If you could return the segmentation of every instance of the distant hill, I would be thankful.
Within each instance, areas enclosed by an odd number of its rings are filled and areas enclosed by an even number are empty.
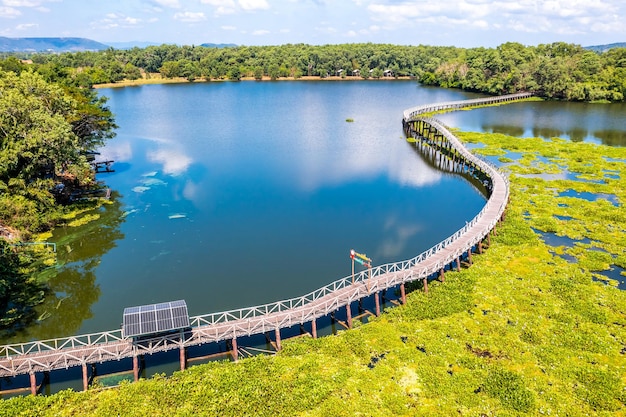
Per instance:
[[[622,42],[620,43],[615,43],[603,45],[589,46],[585,47],[585,49],[591,50],[597,52],[605,52],[611,49],[616,48],[626,48],[626,42]]]
[[[200,45],[200,46],[210,48],[224,48],[237,47],[237,45],[235,44],[220,44],[209,43],[205,43]]]
[[[108,49],[107,45],[89,39],[81,38],[58,38],[54,37],[48,38],[14,38],[0,37],[0,52],[66,52],[89,51],[94,51]]]
[[[131,41],[126,42],[107,42],[106,44],[116,49],[120,49],[122,50],[127,49],[131,49],[136,47],[142,49],[143,49],[149,46],[160,46],[162,43],[151,42]]]

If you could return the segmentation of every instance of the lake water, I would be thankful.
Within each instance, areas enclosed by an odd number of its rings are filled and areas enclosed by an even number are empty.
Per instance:
[[[191,315],[245,307],[302,295],[350,274],[349,250],[353,248],[370,256],[375,265],[411,258],[455,232],[483,208],[485,197],[461,177],[441,172],[429,165],[404,138],[401,125],[402,111],[415,105],[477,97],[460,91],[423,87],[409,81],[327,82],[233,82],[144,86],[103,90],[119,126],[117,137],[101,150],[100,160],[113,159],[115,172],[98,176],[112,189],[111,203],[99,211],[100,219],[81,227],[57,229],[52,240],[58,244],[59,267],[51,272],[51,294],[37,311],[42,319],[10,340],[43,339],[119,328],[124,307],[181,299],[185,299]],[[441,117],[447,124],[469,130],[502,130],[522,136],[543,123],[545,103],[521,103],[508,106],[445,114]],[[570,121],[554,129],[565,132],[584,131],[583,140],[603,140],[602,132],[615,130],[618,144],[624,144],[624,123],[611,106],[572,105],[557,119]]]
[[[459,229],[482,209],[485,197],[461,177],[443,173],[428,165],[404,138],[400,119],[404,109],[418,104],[466,98],[463,92],[418,87],[414,82],[333,83],[329,82],[226,82],[220,83],[160,85],[104,90],[119,127],[117,138],[109,142],[98,159],[113,159],[115,172],[98,176],[112,189],[112,203],[101,210],[99,220],[77,228],[62,228],[55,231],[60,266],[49,282],[53,293],[38,310],[42,320],[15,339],[47,338],[119,328],[124,307],[185,298],[191,315],[255,305],[303,295],[351,273],[350,248],[371,256],[375,265],[413,257]]]
[[[558,137],[578,142],[582,141],[613,146],[626,146],[626,103],[598,104],[548,101],[544,102],[523,102],[507,104],[506,106],[486,107],[474,110],[442,114],[438,118],[450,126],[454,126],[466,131],[479,132],[491,132],[520,137],[539,137],[548,139],[554,137]]]

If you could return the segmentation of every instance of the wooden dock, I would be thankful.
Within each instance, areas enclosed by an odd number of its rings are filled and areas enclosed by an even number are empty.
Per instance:
[[[470,265],[474,251],[482,252],[483,244],[503,217],[509,194],[509,183],[507,177],[495,167],[472,154],[442,123],[432,118],[421,118],[422,114],[440,110],[511,101],[529,97],[530,93],[421,106],[404,111],[403,125],[406,133],[436,150],[442,161],[456,172],[467,172],[484,181],[490,193],[487,203],[478,215],[455,233],[433,247],[411,259],[379,266],[338,280],[303,296],[264,305],[191,317],[191,327],[180,332],[137,341],[123,337],[120,330],[48,340],[0,346],[0,377],[10,377],[30,373],[32,394],[37,393],[36,374],[82,365],[84,388],[88,387],[88,365],[133,357],[134,378],[139,378],[139,359],[142,355],[179,349],[181,369],[186,367],[186,348],[196,345],[227,341],[233,359],[237,360],[240,350],[237,345],[238,338],[260,334],[273,335],[275,350],[281,350],[281,330],[297,325],[310,327],[310,335],[317,337],[316,320],[344,308],[346,316],[345,327],[350,328],[352,323],[351,303],[373,296],[376,308],[375,315],[380,315],[381,296],[387,289],[400,288],[400,302],[405,303],[405,283],[421,280],[427,292],[429,278],[435,276],[444,281],[446,267],[460,269],[462,257]]]

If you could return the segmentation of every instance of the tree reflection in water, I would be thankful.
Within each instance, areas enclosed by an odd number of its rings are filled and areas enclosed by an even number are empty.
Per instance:
[[[119,227],[124,221],[119,195],[113,192],[109,202],[95,211],[84,213],[88,216],[99,215],[98,219],[76,227],[65,226],[55,229],[49,241],[57,243],[57,266],[43,272],[39,278],[47,281],[49,289],[43,303],[36,307],[36,320],[1,343],[11,343],[55,338],[75,335],[84,320],[92,317],[91,306],[100,298],[100,288],[96,279],[96,271],[102,256],[116,246],[116,241],[124,237]]]

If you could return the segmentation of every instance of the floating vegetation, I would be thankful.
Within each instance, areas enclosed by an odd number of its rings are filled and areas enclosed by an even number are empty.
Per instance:
[[[150,187],[142,186],[137,186],[132,188],[132,191],[138,193],[143,193],[148,190],[150,189]]]
[[[97,213],[90,213],[92,214],[87,214],[76,220],[69,222],[67,225],[71,227],[78,227],[99,219],[101,214]]]
[[[44,311],[37,319],[38,322],[41,322],[52,316],[52,314],[47,311]]]
[[[141,183],[146,187],[160,186],[164,186],[168,183],[164,181],[156,178],[148,178],[141,181]]]
[[[139,210],[134,208],[123,212],[121,216],[124,217],[125,217],[134,213],[139,212]]]
[[[150,261],[154,261],[161,257],[166,256],[172,253],[171,252],[171,251],[162,250],[156,255],[151,257],[150,260]]]

